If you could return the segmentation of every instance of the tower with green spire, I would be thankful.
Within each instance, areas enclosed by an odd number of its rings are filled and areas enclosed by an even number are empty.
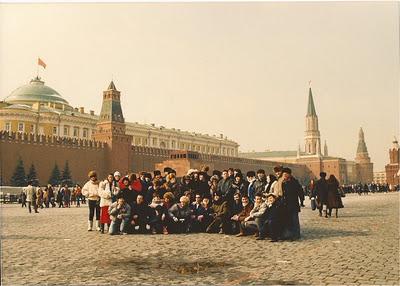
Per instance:
[[[305,143],[305,153],[309,155],[316,155],[320,157],[321,153],[320,134],[318,126],[318,119],[315,108],[311,86],[309,89],[308,105],[307,108],[306,120]]]
[[[113,170],[121,170],[128,171],[132,169],[130,165],[130,156],[129,158],[132,142],[132,136],[126,134],[126,126],[121,106],[120,98],[121,94],[117,89],[113,81],[111,81],[106,91],[103,91],[103,99],[101,112],[96,127],[96,131],[93,137],[96,141],[101,141],[107,143],[107,146],[109,154],[109,161],[104,163],[108,166],[104,169]]]

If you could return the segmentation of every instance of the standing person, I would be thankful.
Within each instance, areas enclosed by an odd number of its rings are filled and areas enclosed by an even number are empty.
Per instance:
[[[230,176],[229,178],[228,170],[223,170],[222,173],[222,179],[218,182],[218,186],[217,191],[219,191],[222,196],[223,199],[225,199],[225,197],[228,193],[229,189],[230,189],[233,182],[233,180]],[[232,176],[233,174],[233,169],[232,171]]]
[[[335,176],[331,174],[327,181],[328,193],[327,199],[328,213],[329,217],[331,217],[333,207],[336,211],[335,216],[337,219],[338,215],[338,210],[339,208],[343,208],[343,205],[341,200],[341,196],[339,192],[339,183]]]
[[[255,200],[255,196],[256,192],[255,191],[254,184],[256,180],[255,176],[255,172],[253,171],[248,171],[246,175],[247,176],[247,180],[249,183],[247,193],[247,195],[251,203],[254,204]]]
[[[106,224],[109,231],[110,228],[111,220],[108,211],[109,207],[112,203],[112,195],[115,191],[115,188],[117,188],[114,183],[114,178],[112,173],[110,173],[104,181],[100,182],[99,186],[100,206],[100,232],[104,234],[105,226]]]
[[[99,232],[101,230],[100,227],[99,223],[100,215],[100,207],[99,186],[99,182],[97,178],[97,174],[96,171],[90,171],[88,175],[89,179],[89,181],[83,186],[82,190],[82,194],[88,199],[89,209],[88,231],[92,231],[94,214],[96,214],[96,228]]]
[[[55,201],[55,197],[53,188],[49,183],[47,186],[48,192],[48,196],[49,202],[52,206],[54,208],[56,206]]]
[[[25,190],[22,190],[20,196],[22,208],[25,207],[27,207],[26,203],[26,199],[27,197],[25,192],[23,191]]]
[[[290,168],[283,168],[282,172],[283,182],[282,186],[283,192],[282,203],[284,207],[284,218],[286,226],[287,231],[290,239],[295,240],[300,238],[300,226],[298,213],[300,212],[299,198],[302,202],[304,199],[304,193],[300,184],[292,175]]]
[[[122,197],[123,197],[126,204],[127,202],[130,206],[132,211],[133,204],[136,202],[136,196],[135,192],[131,189],[129,178],[125,177],[121,179],[122,184],[120,184],[118,185],[123,187],[119,190],[119,191],[116,196],[117,198]]]
[[[43,208],[43,192],[41,188],[39,187],[37,187],[36,190],[36,205],[38,209],[40,207],[42,210]]]
[[[283,181],[282,173],[283,167],[279,165],[277,166],[275,166],[274,169],[273,169],[276,176],[277,180],[272,189],[273,189],[272,193],[273,192],[277,198],[278,199],[282,197],[283,195],[282,185]]]
[[[240,194],[240,196],[248,195],[247,191],[247,187],[248,187],[243,180],[243,176],[242,173],[238,172],[234,177],[234,180],[231,187],[233,190],[233,194],[238,193]]]
[[[34,187],[32,185],[32,180],[28,181],[28,186],[23,189],[26,195],[26,200],[28,204],[28,209],[30,214],[31,212],[31,206],[33,206],[35,214],[36,213],[40,213],[37,211],[36,198],[36,191]]]
[[[59,208],[62,208],[60,207],[64,208],[63,200],[64,194],[64,190],[63,188],[59,188],[57,194],[57,198],[56,200],[59,205]]]
[[[267,183],[265,171],[263,169],[259,169],[257,172],[257,178],[255,182],[254,183],[255,192],[256,194],[261,193],[259,194],[264,194]]]
[[[315,186],[315,190],[317,206],[319,210],[319,216],[322,216],[322,211],[324,210],[325,217],[327,218],[328,216],[327,210],[328,196],[328,187],[326,179],[326,175],[328,175],[324,172],[320,172],[320,179],[316,182]]]
[[[82,194],[80,185],[78,184],[77,183],[75,187],[76,201],[76,207],[80,207],[80,202],[82,198]]]
[[[270,174],[266,177],[267,185],[266,184],[265,188],[263,193],[265,197],[269,194],[272,193],[273,193],[273,189],[276,183],[277,183],[277,179],[275,175],[271,174]]]
[[[65,184],[63,188],[64,190],[63,195],[64,207],[69,208],[70,208],[71,192],[67,184]]]

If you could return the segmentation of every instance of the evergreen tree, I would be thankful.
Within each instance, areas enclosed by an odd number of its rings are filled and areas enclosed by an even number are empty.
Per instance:
[[[62,179],[62,184],[67,184],[68,186],[72,186],[73,184],[71,176],[71,170],[70,172],[68,161],[66,161],[64,169],[62,174],[61,181]]]
[[[11,185],[21,187],[26,186],[27,182],[26,180],[24,167],[23,162],[21,158],[19,158],[17,164],[16,168],[13,175],[11,179]]]
[[[34,165],[33,162],[30,167],[29,172],[27,176],[27,181],[32,181],[33,185],[35,186],[39,186],[39,181],[37,177],[37,173]]]
[[[61,178],[60,170],[59,169],[57,163],[55,163],[55,165],[53,169],[49,180],[48,183],[52,185],[53,186],[60,184]]]

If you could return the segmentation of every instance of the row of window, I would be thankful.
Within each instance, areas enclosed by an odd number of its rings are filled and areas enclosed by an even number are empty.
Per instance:
[[[26,126],[26,124],[22,122],[19,122],[17,126],[17,131],[20,132],[24,133],[22,132],[32,133],[32,134],[36,133],[36,126],[33,124]],[[81,128],[77,127],[73,127],[72,130],[72,134],[70,134],[71,127],[69,126],[64,126],[63,129],[63,134],[59,134],[65,136],[67,136],[80,137],[80,130]],[[82,128],[82,136],[84,138],[88,138],[89,136],[89,130],[86,128]],[[12,131],[11,124],[11,122],[6,122],[4,128],[7,131]],[[52,130],[52,134],[56,136],[58,136],[58,127],[54,126],[53,126]],[[42,126],[39,126],[39,134],[44,134],[44,130]]]
[[[174,149],[178,149],[193,151],[210,154],[220,154],[230,156],[235,156],[235,148],[230,148],[222,147],[222,150],[218,147],[199,145],[187,143],[180,143],[179,146],[175,140],[172,140],[170,145],[168,141],[162,141],[161,139],[158,145],[158,138],[151,138],[151,147],[169,148]],[[134,145],[139,146],[149,146],[147,138],[138,137],[134,137],[133,141]]]

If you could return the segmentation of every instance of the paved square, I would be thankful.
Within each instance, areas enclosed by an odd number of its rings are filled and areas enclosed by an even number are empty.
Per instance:
[[[310,210],[308,198],[300,215],[302,231],[301,241],[272,243],[267,241],[257,241],[252,237],[241,238],[216,234],[164,235],[139,235],[117,236],[102,235],[97,232],[87,232],[86,228],[88,207],[64,209],[42,209],[39,214],[29,214],[26,208],[22,209],[19,205],[1,205],[1,239],[2,285],[46,284],[51,285],[71,284],[75,285],[156,284],[180,284],[184,285],[205,284],[230,285],[243,284],[261,285],[282,284],[370,284],[399,285],[399,193],[363,195],[349,195],[343,199],[345,208],[340,210],[338,218],[319,218],[317,212]]]

